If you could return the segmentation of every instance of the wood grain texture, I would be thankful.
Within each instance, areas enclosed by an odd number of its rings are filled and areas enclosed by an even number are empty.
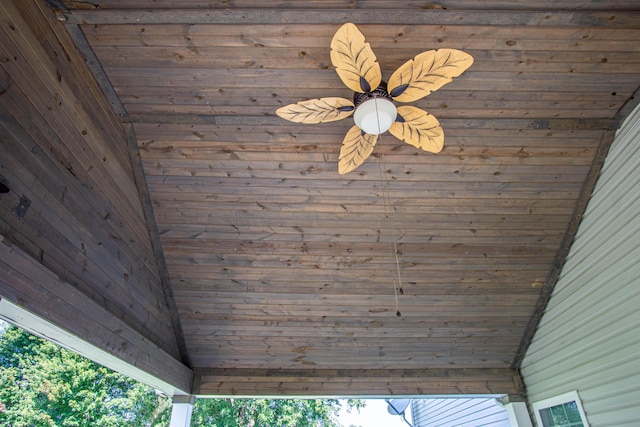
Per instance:
[[[612,131],[616,130],[640,83],[640,10],[635,1],[497,1],[443,0],[438,6],[412,0],[390,3],[377,0],[287,1],[278,2],[193,0],[103,0],[66,3],[68,10],[58,11],[57,32],[69,28],[109,97],[83,108],[98,89],[84,92],[70,65],[53,67],[38,58],[56,47],[39,33],[44,52],[14,62],[6,43],[16,43],[19,54],[30,49],[3,23],[0,80],[4,134],[17,144],[27,134],[32,141],[15,150],[3,146],[1,174],[33,198],[36,213],[23,228],[15,217],[5,213],[2,225],[35,259],[43,246],[42,262],[95,299],[109,298],[105,287],[145,308],[132,317],[166,329],[172,321],[161,306],[152,259],[158,256],[147,243],[137,250],[147,230],[156,228],[188,356],[197,373],[195,392],[207,395],[353,395],[493,393],[521,394],[516,372],[590,193]],[[341,143],[354,122],[349,119],[312,125],[296,124],[275,115],[278,108],[329,96],[351,101],[353,93],[335,72],[330,40],[344,22],[355,22],[375,53],[383,81],[408,60],[428,50],[455,49],[470,53],[475,62],[460,77],[411,104],[438,119],[445,139],[440,153],[429,153],[383,133],[366,161],[347,176],[337,172]],[[102,147],[100,142],[116,131],[121,119],[135,136],[156,224],[144,224],[125,146]],[[118,266],[150,285],[129,289]],[[103,245],[81,254],[77,249],[91,236]],[[4,206],[13,207],[20,195],[1,196]],[[113,314],[128,313],[129,307],[113,305]]]
[[[386,8],[365,10],[359,9],[323,8],[323,3],[315,3],[315,7],[303,11],[282,7],[278,9],[257,8],[248,10],[217,10],[206,14],[197,9],[145,8],[133,2],[128,8],[116,9],[101,8],[92,10],[80,8],[71,13],[61,14],[61,20],[74,24],[170,24],[190,25],[195,23],[248,25],[257,24],[342,24],[346,20],[366,24],[458,25],[463,21],[470,24],[503,26],[507,25],[548,26],[588,26],[592,25],[616,28],[625,28],[637,26],[640,19],[640,13],[632,6],[631,11],[625,10],[618,13],[596,10],[584,10],[576,11],[556,10],[552,12],[542,11],[535,7],[530,10],[499,9],[490,10],[461,10],[425,9],[412,7],[406,9],[394,8],[390,10]]]
[[[94,346],[106,351],[124,362],[157,378],[156,387],[161,387],[165,393],[173,393],[176,389],[186,393],[192,389],[193,372],[174,357],[163,350],[111,312],[98,304],[74,286],[65,282],[33,258],[0,235],[0,282],[3,298],[13,301],[22,308],[63,329]]]
[[[241,116],[271,115],[283,103],[330,94],[348,96],[328,65],[327,44],[332,31],[296,24],[255,28],[236,26],[223,33],[213,25],[194,25],[186,29],[170,25],[146,26],[114,41],[113,36],[136,28],[123,25],[110,34],[99,26],[85,27],[97,46],[136,46],[143,42],[169,62],[139,67],[105,49],[105,59],[114,58],[108,71],[117,82],[130,69],[131,79],[115,86],[135,113],[184,115],[212,113],[219,120],[234,118],[237,124],[195,125],[135,124],[180,310],[196,365],[244,369],[259,367],[358,366],[363,357],[377,368],[432,366],[508,366],[518,336],[543,283],[598,145],[601,130],[579,131],[575,122],[564,131],[548,129],[558,118],[605,117],[608,107],[594,104],[618,96],[617,90],[597,86],[609,76],[588,74],[587,64],[608,64],[596,52],[603,37],[614,51],[633,35],[563,27],[552,30],[558,37],[550,40],[549,31],[533,27],[529,37],[513,27],[446,27],[401,25],[388,32],[388,26],[362,26],[374,49],[392,57],[389,65],[379,56],[386,75],[432,41],[434,47],[453,46],[467,49],[479,58],[469,72],[416,105],[442,118],[446,144],[439,156],[425,155],[383,134],[374,151],[375,158],[359,167],[355,177],[339,178],[330,164],[338,159],[336,147],[350,124],[298,128],[264,118],[257,127]],[[399,298],[402,319],[395,319],[393,284],[394,258],[389,248],[395,239],[399,247],[403,294]],[[154,78],[164,76],[176,66],[168,96],[142,84],[140,72],[149,71]],[[533,128],[499,118],[544,117]],[[575,59],[573,73],[559,65],[563,52]],[[243,50],[246,59],[229,72],[224,68]],[[193,45],[228,58],[209,61]],[[633,72],[615,81],[635,86],[637,77]],[[510,338],[497,331],[505,331],[504,316],[514,321]],[[494,119],[490,122],[454,122],[461,118]],[[532,58],[547,49],[543,67]],[[185,48],[173,56],[171,45],[186,43]],[[455,335],[466,323],[467,339]],[[487,329],[471,333],[473,322]],[[286,82],[276,78],[282,69]],[[584,101],[580,107],[566,103]],[[564,193],[560,201],[553,190]],[[439,338],[428,334],[439,329]]]
[[[179,358],[177,340],[155,262],[122,128],[88,69],[83,67],[83,57],[74,49],[68,34],[45,5],[35,2],[4,2],[0,7],[3,18],[0,30],[3,81],[0,102],[0,162],[2,179],[11,191],[0,198],[0,227],[4,236],[83,295],[124,322],[167,354]],[[21,219],[11,213],[17,198],[22,196],[31,200],[31,207]]]
[[[213,369],[196,370],[196,394],[207,395],[248,396],[264,390],[269,396],[306,396],[310,395],[331,396],[339,395],[348,389],[362,390],[362,396],[378,397],[394,395],[451,394],[522,394],[517,385],[512,371],[497,369],[444,369],[418,369],[414,370],[392,369],[334,369],[304,369],[288,371],[251,369],[241,370]]]
[[[412,9],[429,10],[452,9],[479,9],[534,10],[571,10],[580,7],[590,10],[635,10],[635,0],[610,0],[586,3],[580,0],[554,0],[542,4],[519,0],[495,0],[478,3],[474,0],[444,0],[436,4],[426,4],[421,0],[401,0],[393,3],[383,0],[359,0],[355,3],[351,0],[324,0],[320,3],[312,1],[300,0],[274,0],[270,2],[271,8],[316,9],[320,6],[327,9]],[[185,9],[194,8],[227,9],[264,8],[264,3],[259,0],[235,0],[231,3],[226,0],[183,0],[179,5],[170,0],[140,0],[133,2],[126,0],[103,0],[96,2],[85,0],[65,0],[61,2],[70,8],[87,9],[91,10],[99,7],[105,9],[117,9],[121,8],[140,9],[154,8],[165,9]]]

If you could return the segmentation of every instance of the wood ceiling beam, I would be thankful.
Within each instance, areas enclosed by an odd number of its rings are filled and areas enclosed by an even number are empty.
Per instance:
[[[147,225],[150,241],[155,258],[155,262],[158,267],[160,278],[160,283],[162,287],[169,313],[176,336],[177,343],[183,364],[190,365],[190,359],[184,338],[181,322],[180,321],[166,262],[161,243],[157,225],[154,214],[150,193],[144,172],[141,158],[133,125],[124,123],[123,128],[128,146],[134,178],[140,196],[142,209]]]
[[[615,132],[611,131],[603,134],[589,173],[583,184],[581,192],[574,209],[574,213],[568,227],[564,238],[559,248],[546,281],[542,289],[538,300],[523,336],[512,365],[512,369],[519,369],[522,363],[551,297],[569,253],[588,203],[594,190],[604,163],[615,138]],[[640,88],[638,88],[618,113],[614,122],[617,128],[638,104],[640,100]]]
[[[68,25],[66,28],[77,49],[84,58],[97,83],[112,107],[114,112],[121,118],[126,115],[126,111],[120,99],[116,93],[103,68],[81,29],[79,25]]]
[[[292,370],[270,369],[196,369],[194,379],[194,394],[206,396],[317,396],[413,396],[433,394],[504,394],[524,396],[524,390],[517,372],[507,368],[490,369],[442,368],[440,369],[310,369]]]
[[[615,132],[609,131],[603,135],[589,173],[583,184],[581,192],[574,209],[572,218],[568,225],[564,238],[557,252],[546,280],[543,286],[529,322],[525,330],[512,364],[512,369],[519,369],[534,336],[543,314],[546,309],[567,257],[577,232],[585,210],[592,194],[610,148],[614,140]]]
[[[125,364],[119,364],[119,371],[171,394],[177,391],[188,394],[192,388],[193,372],[187,367],[71,285],[60,278],[26,253],[0,235],[0,295],[19,307],[78,338],[76,342],[84,341],[121,360]],[[102,358],[96,362],[108,365]],[[76,347],[65,342],[67,347]],[[86,348],[86,344],[80,346]]]
[[[538,129],[561,130],[616,130],[619,124],[619,119],[587,119],[577,118],[555,119],[451,119],[443,118],[439,120],[444,129]],[[143,123],[215,124],[220,125],[282,126],[284,121],[280,117],[212,115],[182,114],[142,114],[128,114],[123,118],[123,122]],[[330,125],[335,127],[335,123]]]
[[[351,21],[361,24],[412,25],[485,25],[508,26],[518,25],[537,26],[593,26],[617,28],[640,26],[640,12],[588,11],[505,11],[469,10],[431,10],[427,11],[411,9],[391,10],[274,10],[256,9],[248,10],[158,9],[137,9],[117,10],[78,10],[58,12],[58,20],[71,24],[133,24],[137,25],[158,24],[246,24],[340,24]]]

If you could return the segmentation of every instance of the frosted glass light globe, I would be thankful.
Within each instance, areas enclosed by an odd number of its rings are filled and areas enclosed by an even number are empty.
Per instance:
[[[359,104],[354,113],[354,122],[361,130],[368,134],[375,135],[386,132],[391,126],[396,119],[397,115],[397,111],[395,106],[390,100],[383,98],[373,98]]]

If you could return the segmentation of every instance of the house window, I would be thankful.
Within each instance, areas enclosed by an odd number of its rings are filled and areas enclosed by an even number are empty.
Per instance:
[[[579,397],[577,391],[573,391],[568,393],[548,399],[534,403],[533,407],[537,423],[539,427],[588,427],[589,425]]]

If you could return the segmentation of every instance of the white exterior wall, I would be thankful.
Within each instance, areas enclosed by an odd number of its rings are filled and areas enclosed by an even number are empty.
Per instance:
[[[510,427],[508,415],[504,407],[498,404],[495,398],[446,398],[424,399],[413,399],[411,404],[413,424],[414,427],[478,427],[482,426],[501,427]]]
[[[640,108],[636,108],[618,131],[556,287],[536,333],[524,359],[521,371],[527,389],[529,404],[574,390],[578,392],[591,427],[616,426],[640,426]]]

